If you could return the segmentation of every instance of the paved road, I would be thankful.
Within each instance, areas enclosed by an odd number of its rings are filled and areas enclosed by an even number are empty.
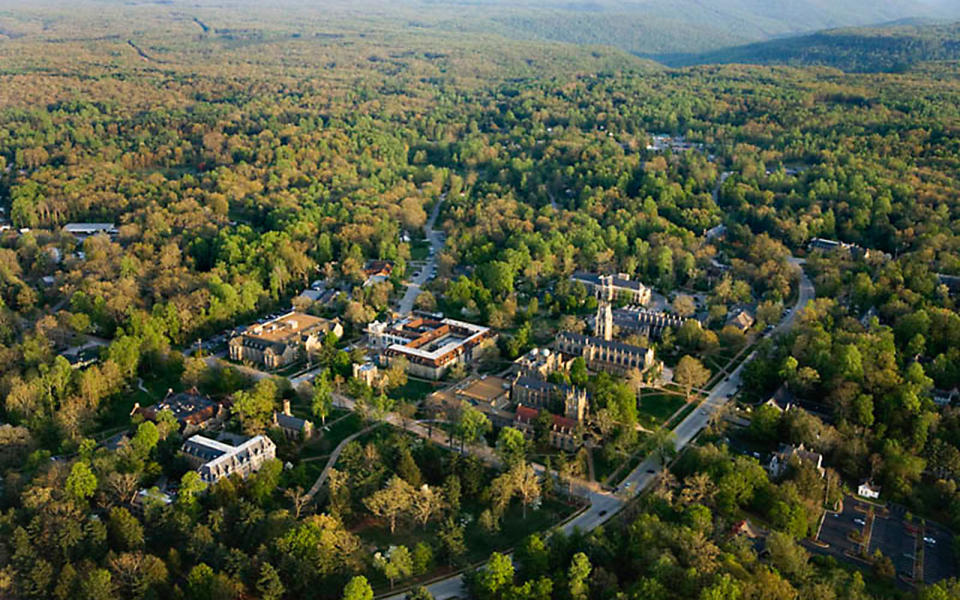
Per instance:
[[[740,386],[740,379],[744,366],[754,358],[756,352],[752,352],[728,377],[717,385],[700,407],[689,415],[673,430],[676,448],[681,450],[698,434],[723,407]],[[625,502],[612,494],[588,490],[584,490],[592,505],[588,509],[560,528],[568,534],[576,528],[582,531],[589,531],[603,524],[613,516]],[[618,488],[623,495],[634,496],[644,491],[654,483],[661,466],[657,458],[651,455],[624,478]],[[802,271],[803,260],[791,258],[790,262],[801,269],[801,281],[797,300],[793,308],[768,335],[773,335],[785,332],[792,328],[799,312],[815,295],[813,284]],[[426,586],[437,600],[445,600],[463,595],[462,576],[456,575]],[[385,600],[403,600],[406,592],[388,596]]]
[[[436,267],[436,259],[444,244],[444,240],[440,231],[434,229],[437,218],[445,197],[441,196],[439,200],[435,203],[425,227],[426,238],[432,250],[420,271],[418,277],[411,279],[399,305],[398,312],[402,315],[409,314],[413,309],[415,300],[421,292],[422,288],[429,280]]]

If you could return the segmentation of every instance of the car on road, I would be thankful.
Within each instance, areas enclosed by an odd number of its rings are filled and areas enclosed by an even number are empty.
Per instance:
[[[607,511],[605,510],[601,510],[598,514],[598,516],[602,517],[606,515],[607,513]]]
[[[927,536],[926,535],[923,539],[925,543],[932,545],[936,545],[936,541],[934,538]]]
[[[654,474],[657,472],[653,469],[648,469],[645,471],[649,474]]]
[[[854,518],[853,521],[856,525],[863,526],[865,525],[865,521],[862,519],[858,518]]]

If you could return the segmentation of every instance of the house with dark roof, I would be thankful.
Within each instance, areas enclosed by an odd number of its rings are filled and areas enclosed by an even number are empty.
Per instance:
[[[367,263],[364,269],[365,280],[363,286],[365,287],[377,283],[388,281],[393,271],[393,265],[391,262],[382,260],[372,260]]]
[[[960,293],[960,276],[949,275],[940,273],[936,273],[938,284],[946,286],[950,294],[955,294]]]
[[[285,399],[283,402],[283,411],[274,411],[273,416],[273,426],[279,429],[288,439],[302,440],[306,440],[313,436],[314,427],[311,421],[294,416],[291,411],[290,401]]]
[[[803,464],[808,464],[812,466],[817,470],[821,477],[825,475],[825,470],[822,464],[823,460],[822,454],[805,449],[804,444],[798,446],[786,445],[781,445],[780,451],[773,454],[769,463],[767,469],[771,476],[775,478],[779,477],[786,473],[789,466],[792,461],[797,461]]]
[[[792,392],[787,388],[786,384],[782,384],[772,396],[765,401],[765,404],[774,408],[781,412],[785,412],[791,409],[795,404],[796,400]]]
[[[187,391],[175,393],[170,389],[162,401],[150,406],[141,408],[138,404],[134,406],[133,413],[139,413],[147,420],[156,421],[160,412],[168,409],[180,425],[181,431],[186,435],[208,428],[214,421],[221,420],[224,416],[224,410],[221,404],[202,394],[194,387]]]

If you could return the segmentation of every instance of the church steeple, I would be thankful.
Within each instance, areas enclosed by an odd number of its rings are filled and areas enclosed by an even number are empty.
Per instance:
[[[614,294],[612,276],[601,276],[600,296],[599,301],[595,324],[595,334],[599,337],[606,341],[612,341],[613,337],[613,324],[612,303]]]

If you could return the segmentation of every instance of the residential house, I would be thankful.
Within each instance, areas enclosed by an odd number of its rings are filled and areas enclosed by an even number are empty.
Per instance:
[[[139,413],[147,420],[156,421],[160,412],[168,409],[180,425],[180,430],[186,435],[208,428],[214,421],[222,420],[225,412],[221,404],[202,394],[194,387],[187,391],[176,393],[169,389],[163,400],[153,405],[142,408],[136,403],[131,414]]]
[[[755,319],[751,313],[747,310],[742,308],[733,312],[728,319],[726,323],[727,327],[731,325],[735,327],[741,332],[745,332],[754,325]]]
[[[785,412],[791,409],[795,404],[795,398],[792,392],[787,388],[786,384],[782,384],[773,395],[763,403],[774,408],[781,412]]]
[[[873,499],[878,499],[881,491],[881,487],[874,484],[870,480],[865,480],[859,484],[857,491],[858,495],[864,498]]]
[[[366,287],[374,284],[388,281],[393,271],[393,264],[388,261],[378,260],[368,262],[364,269],[365,280],[362,286]]]
[[[767,469],[771,476],[775,478],[779,477],[786,473],[787,469],[792,461],[797,461],[813,466],[817,470],[821,477],[825,474],[825,470],[822,465],[823,459],[822,454],[807,450],[802,443],[798,446],[786,445],[782,445],[779,452],[775,453],[768,464]]]

